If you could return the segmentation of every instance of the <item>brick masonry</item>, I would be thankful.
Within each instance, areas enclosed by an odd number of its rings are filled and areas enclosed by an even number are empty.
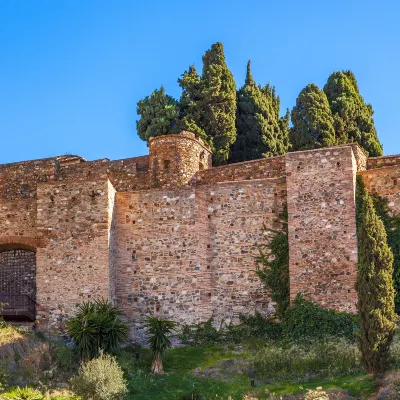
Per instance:
[[[77,304],[85,300],[109,297],[123,310],[132,327],[132,336],[141,337],[141,324],[147,315],[160,315],[187,324],[214,318],[217,324],[237,322],[240,314],[259,312],[267,316],[274,312],[274,305],[254,272],[256,268],[257,244],[267,241],[262,226],[279,230],[279,215],[287,202],[289,216],[290,277],[291,300],[300,292],[326,307],[354,312],[356,301],[354,286],[357,267],[357,246],[354,199],[356,173],[360,174],[370,190],[387,197],[394,212],[400,211],[400,156],[367,159],[362,151],[355,145],[292,153],[282,156],[213,168],[209,147],[191,132],[153,138],[149,142],[149,156],[113,161],[105,159],[88,162],[80,156],[65,156],[0,165],[0,264],[6,264],[9,271],[18,263],[21,273],[18,279],[2,270],[0,274],[0,287],[23,292],[24,282],[36,282],[37,316],[42,329],[62,326],[66,318],[74,313]]]

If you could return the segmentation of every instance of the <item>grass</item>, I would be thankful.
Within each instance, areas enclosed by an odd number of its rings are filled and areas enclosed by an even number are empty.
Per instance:
[[[247,373],[234,375],[229,381],[197,377],[191,372],[196,368],[205,368],[215,365],[218,361],[239,356],[233,353],[231,349],[212,346],[207,347],[181,348],[171,350],[165,360],[164,367],[167,373],[163,376],[157,377],[148,373],[151,362],[151,354],[147,351],[142,349],[140,361],[129,366],[128,354],[119,354],[120,363],[127,373],[130,392],[127,399],[144,400],[180,400],[194,393],[201,393],[205,399],[227,399],[230,395],[233,400],[241,400],[244,395],[250,393],[267,399],[269,392],[277,395],[305,393],[307,389],[315,389],[320,386],[325,390],[338,389],[347,390],[349,394],[357,398],[366,397],[376,389],[374,380],[370,377],[362,374],[342,377],[338,379],[321,380],[305,384],[295,383],[268,384],[259,382],[256,388],[251,388]]]

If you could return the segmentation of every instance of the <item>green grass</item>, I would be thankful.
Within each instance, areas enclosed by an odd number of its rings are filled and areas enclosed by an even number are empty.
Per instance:
[[[267,393],[274,393],[278,395],[304,393],[308,389],[314,389],[320,386],[325,390],[336,389],[348,390],[349,394],[357,398],[366,397],[375,390],[375,383],[371,377],[363,375],[352,376],[335,379],[304,384],[263,384],[259,381],[256,388],[251,388],[247,374],[237,375],[228,381],[196,377],[190,372],[197,368],[211,367],[221,360],[238,357],[232,353],[232,349],[225,349],[213,346],[205,347],[180,348],[169,351],[164,363],[165,375],[156,377],[148,373],[151,365],[151,354],[147,351],[142,349],[140,362],[131,363],[128,359],[133,359],[133,353],[122,353],[119,357],[122,366],[127,373],[130,392],[128,399],[137,400],[179,400],[192,393],[200,393],[207,399],[222,399],[227,400],[230,395],[233,400],[241,400],[243,395],[249,393],[267,397]]]

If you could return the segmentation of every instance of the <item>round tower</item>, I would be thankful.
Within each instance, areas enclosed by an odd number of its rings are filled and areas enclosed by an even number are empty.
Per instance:
[[[166,135],[149,138],[150,168],[150,175],[154,186],[174,187],[186,185],[191,181],[196,173],[201,170],[211,168],[212,164],[211,150],[209,146],[193,133],[184,131],[178,134]]]

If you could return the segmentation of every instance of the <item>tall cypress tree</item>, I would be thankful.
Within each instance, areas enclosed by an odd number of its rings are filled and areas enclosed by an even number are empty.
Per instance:
[[[180,101],[180,120],[178,125],[180,129],[189,131],[197,134],[204,139],[208,140],[207,134],[202,127],[203,123],[203,117],[200,105],[202,97],[202,83],[200,75],[197,72],[194,66],[192,65],[189,70],[184,72],[178,82],[182,90]]]
[[[224,51],[222,43],[217,42],[204,54],[202,75],[200,79],[194,67],[189,68],[178,81],[183,90],[182,99],[182,126],[199,134],[206,137],[213,150],[213,160],[215,165],[221,165],[226,163],[229,157],[230,147],[236,138],[236,128],[235,124],[236,110],[236,85],[232,74],[228,68],[225,60]]]
[[[140,117],[136,124],[138,134],[141,139],[147,141],[150,137],[176,133],[179,132],[178,126],[179,112],[179,103],[172,97],[166,94],[163,86],[158,90],[156,89],[151,95],[144,98],[137,103],[137,113]]]
[[[324,89],[328,99],[332,113],[335,119],[335,127],[338,140],[342,143],[358,143],[361,147],[365,149],[369,156],[379,156],[383,154],[382,146],[378,138],[373,118],[373,110],[371,105],[366,103],[360,94],[357,82],[354,74],[350,71],[337,71],[330,75]]]
[[[331,146],[336,144],[334,124],[334,120],[325,93],[314,84],[309,84],[301,91],[296,101],[296,105],[292,110],[291,116],[293,125],[290,131],[290,139],[293,150],[305,150],[323,147]]]
[[[279,117],[280,109],[280,98],[276,96],[274,87],[267,85],[263,88],[256,84],[251,73],[250,64],[250,60],[247,65],[247,70],[245,83],[241,89],[237,92],[237,112],[236,117],[237,137],[235,142],[232,147],[230,162],[238,162],[250,160],[282,154],[286,153],[288,146],[288,119],[287,115],[282,118]]]
[[[392,278],[393,270],[393,255],[388,245],[386,233],[383,224],[375,210],[372,198],[364,187],[361,178],[357,178],[357,222],[358,244],[358,270],[356,287],[358,295],[358,312],[360,328],[359,343],[363,364],[369,373],[380,374],[387,369],[390,347],[396,327],[397,317],[395,313],[394,300],[395,295]]]

